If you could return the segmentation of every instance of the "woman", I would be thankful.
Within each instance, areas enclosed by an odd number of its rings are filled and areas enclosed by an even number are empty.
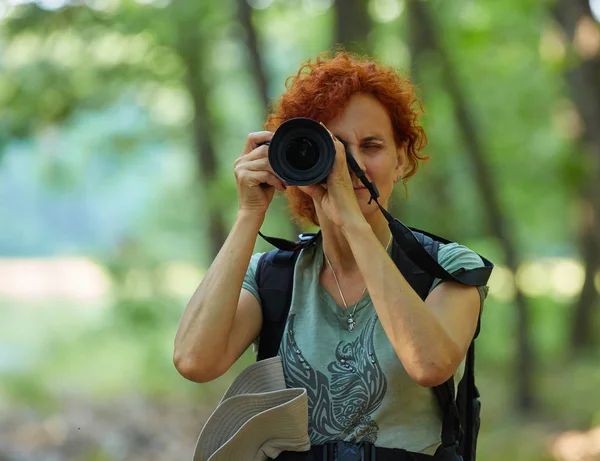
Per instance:
[[[433,454],[440,442],[440,420],[430,388],[462,374],[465,355],[475,332],[486,289],[436,280],[425,302],[412,289],[390,257],[391,234],[386,219],[359,180],[347,167],[345,152],[350,152],[380,192],[380,202],[385,208],[395,184],[408,179],[416,172],[427,137],[418,123],[420,105],[409,82],[384,66],[340,52],[332,58],[319,58],[302,66],[266,123],[266,131],[251,133],[234,167],[240,204],[237,217],[229,236],[186,308],[177,334],[174,361],[181,375],[196,382],[207,382],[221,376],[258,337],[262,322],[261,307],[254,275],[260,254],[252,254],[254,244],[275,190],[284,191],[295,217],[319,226],[323,238],[302,252],[296,264],[292,304],[280,350],[287,387],[309,387],[309,437],[313,446],[336,440],[369,441],[377,446]],[[294,117],[307,117],[321,122],[333,136],[337,157],[325,184],[295,187],[285,185],[270,168],[265,145],[282,122]],[[450,273],[462,268],[471,269],[484,265],[480,257],[464,246],[450,244],[439,247],[438,262]],[[299,364],[315,378],[308,382]]]

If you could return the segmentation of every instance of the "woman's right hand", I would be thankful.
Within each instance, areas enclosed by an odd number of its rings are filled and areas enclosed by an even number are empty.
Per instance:
[[[266,213],[268,207],[273,198],[275,189],[282,191],[287,187],[276,175],[270,165],[268,158],[268,146],[263,144],[270,141],[274,133],[267,131],[249,133],[245,146],[241,155],[234,163],[234,171],[238,193],[240,211],[249,211],[253,213]]]

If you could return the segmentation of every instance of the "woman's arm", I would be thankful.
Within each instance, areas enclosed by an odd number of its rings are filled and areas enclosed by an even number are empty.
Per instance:
[[[476,329],[480,307],[480,297],[477,289],[452,282],[442,283],[433,290],[424,303],[398,269],[381,244],[366,221],[357,219],[356,223],[344,227],[344,235],[349,243],[360,270],[363,276],[382,326],[396,353],[409,375],[422,386],[429,387],[441,384],[450,378],[464,358]]]
[[[241,289],[253,250],[257,235],[264,218],[262,214],[240,212],[228,237],[185,309],[175,338],[174,357],[174,364],[181,375],[193,381],[204,382],[217,378],[227,370],[259,334],[262,323],[262,317],[260,306],[254,296],[247,291]]]
[[[174,362],[177,369],[184,377],[197,382],[205,382],[217,378],[231,366],[258,335],[262,324],[262,313],[257,299],[248,291],[241,288],[247,270],[258,233],[276,189],[285,191],[285,186],[275,174],[268,161],[268,147],[265,143],[272,139],[273,132],[262,131],[248,134],[241,156],[233,163],[239,200],[239,208],[235,223],[228,237],[184,311],[175,339]]]

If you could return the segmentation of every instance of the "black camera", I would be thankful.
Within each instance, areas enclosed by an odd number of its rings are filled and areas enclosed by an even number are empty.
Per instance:
[[[320,123],[308,118],[294,118],[283,122],[275,132],[269,144],[268,158],[271,166],[280,179],[290,185],[301,186],[326,182],[327,177],[333,166],[335,158],[335,146],[330,134]]]

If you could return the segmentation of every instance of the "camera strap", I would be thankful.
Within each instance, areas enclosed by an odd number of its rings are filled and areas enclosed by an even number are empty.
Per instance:
[[[470,286],[481,286],[486,284],[494,266],[489,260],[479,255],[484,263],[483,267],[467,271],[463,269],[451,274],[446,271],[424,248],[411,229],[395,218],[384,208],[378,202],[379,193],[375,185],[368,180],[364,172],[351,154],[346,153],[347,162],[350,168],[369,191],[371,195],[370,203],[374,200],[385,217],[387,221],[394,240],[411,260],[424,271],[436,278],[453,281]],[[452,242],[443,238],[417,229],[413,230],[446,244]]]

